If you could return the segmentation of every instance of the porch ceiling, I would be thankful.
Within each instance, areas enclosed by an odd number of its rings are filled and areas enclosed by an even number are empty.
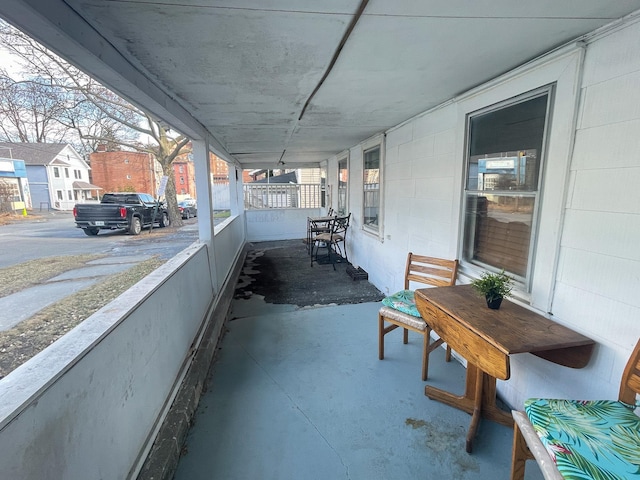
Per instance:
[[[245,168],[274,167],[281,159],[287,166],[312,165],[535,57],[640,8],[640,0],[605,2],[598,0],[542,0],[535,2],[523,0],[397,0],[390,2],[371,0],[358,20],[325,81],[319,85],[360,5],[360,0],[269,0],[24,0],[2,0],[1,15],[130,98],[156,113],[167,110],[181,120],[205,127],[222,157],[236,160]],[[135,80],[140,73],[154,88],[150,90]]]

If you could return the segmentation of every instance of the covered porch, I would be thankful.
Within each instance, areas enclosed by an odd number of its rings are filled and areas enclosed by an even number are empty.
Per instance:
[[[227,325],[208,379],[208,384],[189,430],[175,474],[175,480],[223,479],[364,479],[421,478],[492,479],[509,477],[512,430],[493,422],[483,421],[472,456],[465,452],[465,437],[471,416],[424,396],[425,384],[460,393],[464,387],[464,368],[458,361],[446,362],[444,348],[432,353],[428,383],[420,380],[422,338],[413,334],[408,345],[403,345],[401,331],[387,337],[385,361],[377,358],[377,315],[381,304],[375,299],[379,292],[367,281],[352,281],[341,264],[335,272],[330,265],[308,266],[306,251],[299,240],[252,243],[231,306]],[[295,263],[300,264],[294,280],[307,285],[296,291],[277,281]],[[143,469],[143,478],[158,478],[157,461]],[[537,468],[529,468],[527,479],[543,478]],[[316,305],[311,305],[307,290],[316,291]]]
[[[0,382],[0,466],[9,478],[145,478],[146,462],[159,457],[158,478],[190,478],[211,476],[232,478],[305,476],[375,478],[429,475],[457,478],[506,477],[512,431],[485,421],[473,456],[464,453],[462,438],[469,416],[425,398],[416,345],[388,341],[388,359],[376,359],[376,302],[296,309],[234,296],[252,242],[305,239],[307,217],[325,215],[328,208],[353,214],[346,245],[351,262],[369,273],[369,281],[383,296],[401,289],[407,252],[460,260],[459,284],[499,268],[504,254],[519,279],[515,302],[539,315],[584,334],[598,343],[587,367],[579,369],[562,368],[528,354],[513,356],[510,380],[498,383],[498,393],[508,407],[520,408],[527,397],[615,398],[622,369],[638,337],[639,201],[640,168],[638,130],[640,123],[640,1],[520,2],[493,0],[468,6],[449,2],[345,2],[321,7],[309,1],[245,2],[54,0],[4,0],[0,6],[1,15],[148,112],[192,138],[198,196],[199,241]],[[318,207],[244,210],[242,169],[276,168],[321,167],[325,180],[325,204]],[[230,218],[215,226],[209,151],[230,165]],[[444,363],[435,352],[430,383],[461,389],[464,367],[458,362]],[[474,228],[481,216],[501,231]],[[475,257],[476,239],[482,237],[485,257]],[[193,419],[195,423],[186,445],[182,442]],[[321,275],[305,262],[300,268]]]

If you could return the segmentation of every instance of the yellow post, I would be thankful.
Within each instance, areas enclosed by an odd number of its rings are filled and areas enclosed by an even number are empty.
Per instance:
[[[25,208],[23,208],[22,214],[25,218],[27,215],[27,209]]]

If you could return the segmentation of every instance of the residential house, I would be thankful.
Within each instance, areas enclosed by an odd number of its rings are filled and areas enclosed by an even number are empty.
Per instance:
[[[8,150],[9,154],[4,151],[3,155],[12,159],[23,160],[25,164],[32,204],[34,208],[49,208],[57,210],[72,210],[74,205],[79,202],[96,201],[101,188],[90,183],[90,168],[79,153],[70,144],[54,143],[0,143],[0,148]]]
[[[520,2],[358,2],[319,6],[310,2],[280,2],[243,9],[181,5],[174,16],[154,4],[127,2],[127,9],[108,6],[96,0],[5,1],[0,4],[0,14],[192,138],[200,212],[212,210],[209,150],[230,163],[231,218],[214,228],[209,214],[198,215],[199,241],[21,369],[3,378],[0,463],[17,479],[29,465],[32,473],[72,479],[92,470],[104,478],[136,477],[174,398],[196,397],[198,389],[180,390],[180,386],[215,349],[249,241],[305,238],[307,217],[323,214],[326,208],[244,210],[238,170],[306,166],[326,169],[326,184],[345,194],[331,197],[327,206],[353,214],[347,241],[350,262],[368,272],[368,279],[384,293],[402,289],[407,251],[460,260],[460,284],[503,266],[516,278],[515,301],[530,310],[593,339],[598,344],[584,369],[565,368],[528,353],[511,355],[508,380],[497,383],[498,393],[508,407],[521,408],[526,397],[616,398],[622,369],[639,337],[640,204],[638,200],[640,124],[640,1]],[[225,433],[211,430],[209,449],[225,442]],[[178,457],[181,445],[172,437],[172,452]],[[371,318],[371,336],[377,335],[377,318]],[[260,410],[260,397],[251,404]]]

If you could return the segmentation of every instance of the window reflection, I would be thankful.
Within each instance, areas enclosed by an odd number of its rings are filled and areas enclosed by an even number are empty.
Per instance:
[[[364,225],[376,229],[378,228],[379,217],[380,199],[380,147],[378,146],[364,152]]]
[[[467,163],[465,213],[463,247],[463,260],[491,270],[503,269],[519,278],[527,285],[532,253],[531,247],[535,233],[536,206],[539,199],[539,189],[543,144],[549,97],[549,92],[539,93],[515,100],[512,104],[470,117],[469,122],[469,150]]]

